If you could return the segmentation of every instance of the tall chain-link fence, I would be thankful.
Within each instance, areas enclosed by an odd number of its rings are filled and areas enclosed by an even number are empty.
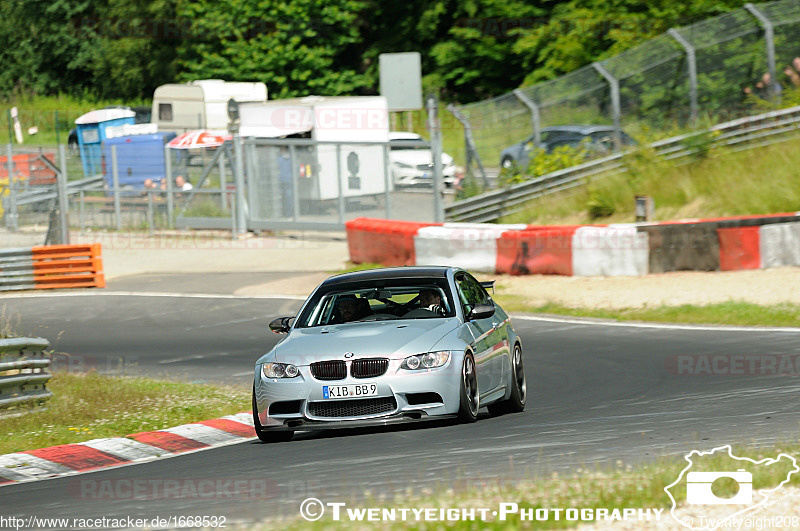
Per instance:
[[[759,100],[778,106],[786,89],[800,87],[800,40],[800,3],[796,0],[779,0],[770,3],[748,4],[744,8],[687,26],[673,29],[618,55],[582,68],[552,80],[539,83],[487,100],[451,108],[469,133],[465,135],[466,150],[480,163],[480,169],[501,166],[501,152],[517,142],[542,147],[542,133],[548,127],[572,124],[590,124],[614,126],[619,140],[623,132],[636,136],[646,132],[649,139],[672,136],[677,130],[724,121],[765,111]],[[468,166],[468,172],[473,173],[477,168]]]

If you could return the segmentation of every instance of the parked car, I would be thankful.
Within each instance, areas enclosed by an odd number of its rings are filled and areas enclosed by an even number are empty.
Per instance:
[[[526,168],[530,161],[530,152],[537,147],[542,149],[549,154],[558,147],[563,146],[578,147],[581,142],[585,142],[591,154],[610,154],[614,147],[614,127],[605,125],[566,125],[543,128],[540,132],[540,144],[536,147],[533,135],[518,143],[504,149],[501,153],[500,162],[502,168],[510,171],[513,167]],[[635,145],[636,141],[622,131],[621,138],[623,146]]]
[[[296,316],[274,319],[269,326],[274,333],[287,334],[272,350],[256,361],[252,403],[255,432],[263,442],[289,441],[295,431],[327,429],[450,418],[474,423],[480,407],[487,406],[491,415],[523,411],[527,399],[521,340],[512,326],[510,318],[486,291],[490,283],[481,283],[461,268],[440,266],[419,266],[361,271],[329,277],[313,291]]]
[[[432,186],[433,176],[433,157],[430,149],[423,138],[417,134],[409,132],[389,132],[390,150],[390,159],[392,166],[392,174],[395,186]],[[457,184],[456,169],[453,158],[446,153],[442,153],[442,174],[445,187],[452,188]],[[418,143],[420,147],[413,147],[394,145],[399,142],[408,143]]]

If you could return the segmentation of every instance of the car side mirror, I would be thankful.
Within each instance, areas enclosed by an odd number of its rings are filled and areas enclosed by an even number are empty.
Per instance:
[[[290,322],[294,317],[280,317],[273,320],[269,323],[269,327],[272,332],[278,334],[284,333],[288,333],[290,328]]]
[[[469,313],[468,320],[475,320],[488,318],[495,314],[495,306],[492,304],[477,304]]]

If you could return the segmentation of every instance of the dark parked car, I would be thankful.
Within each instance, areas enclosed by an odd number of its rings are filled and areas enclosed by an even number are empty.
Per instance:
[[[501,153],[501,168],[510,169],[514,167],[523,168],[527,167],[530,161],[530,152],[539,147],[549,154],[558,147],[563,146],[577,147],[581,142],[586,142],[590,152],[600,154],[612,153],[614,142],[613,138],[614,130],[613,126],[601,125],[566,125],[548,127],[541,130],[540,135],[540,144],[536,146],[533,134],[524,140],[505,149]],[[624,147],[637,144],[630,136],[623,132],[621,140]]]

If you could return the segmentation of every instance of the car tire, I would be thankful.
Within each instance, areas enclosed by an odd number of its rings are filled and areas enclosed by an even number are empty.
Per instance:
[[[487,408],[492,416],[497,416],[508,413],[522,412],[525,407],[527,396],[527,385],[522,358],[522,350],[520,344],[515,344],[514,350],[511,360],[511,375],[512,379],[511,390],[511,394],[508,399],[491,404]]]
[[[512,170],[515,164],[515,162],[513,158],[509,156],[505,156],[501,161],[501,168],[508,171]]]
[[[458,413],[458,420],[463,423],[471,423],[477,420],[479,406],[479,397],[475,364],[474,359],[471,353],[466,353],[463,360],[460,375],[460,403]]]
[[[253,389],[252,408],[255,434],[261,441],[266,443],[287,442],[293,438],[294,431],[262,431],[262,427],[259,420],[255,392]]]

